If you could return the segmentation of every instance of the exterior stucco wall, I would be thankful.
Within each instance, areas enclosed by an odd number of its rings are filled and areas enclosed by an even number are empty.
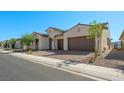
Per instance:
[[[50,29],[49,27],[48,32],[49,37],[53,39],[54,37],[54,36],[62,34],[62,32],[51,28]]]
[[[84,25],[77,25],[77,26],[69,30],[68,32],[64,33],[64,50],[68,50],[68,38],[73,37],[87,36],[88,34],[88,32],[89,26],[84,26],[86,25],[82,26]]]
[[[48,30],[48,34],[49,36],[52,40],[52,49],[57,49],[57,40],[55,36],[57,35],[61,35],[63,32],[50,28]]]
[[[15,47],[15,48],[19,48],[18,49],[22,48],[21,41],[19,39],[17,42],[16,40]]]
[[[34,40],[34,42],[32,44],[32,48],[35,49],[36,49],[36,45],[34,44],[36,44],[36,40]],[[40,40],[41,36],[37,34],[34,35],[36,35],[36,39]],[[39,50],[39,47],[38,48]]]
[[[109,44],[108,39],[109,37],[110,39],[109,34],[107,29],[104,29],[102,32],[102,36],[101,45],[102,43],[101,48],[102,52],[103,52],[108,49],[109,49]]]
[[[121,48],[122,49],[124,49],[124,40],[121,40],[121,45],[122,43]]]
[[[121,40],[124,41],[124,36],[122,36]]]
[[[124,32],[122,32],[122,34],[120,38],[121,42],[121,49],[124,49]]]
[[[49,38],[47,37],[41,37],[41,38],[39,42],[39,49],[49,49]]]
[[[32,44],[32,48],[35,49],[36,49],[35,44],[36,44],[35,40]]]
[[[36,34],[36,38],[39,40],[38,49],[40,50],[45,49],[49,49],[49,38],[47,37]],[[35,40],[33,43],[33,49],[36,49],[36,44],[35,46],[36,42]]]

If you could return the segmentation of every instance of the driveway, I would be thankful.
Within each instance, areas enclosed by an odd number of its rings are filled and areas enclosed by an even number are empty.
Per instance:
[[[34,51],[32,54],[34,55],[47,57],[59,59],[66,60],[77,61],[81,62],[85,62],[87,59],[88,58],[90,57],[88,56],[92,56],[93,52],[89,51],[71,51],[57,50],[45,50],[43,51]]]
[[[102,58],[98,58],[94,64],[97,65],[108,67],[121,69],[124,70],[124,50],[122,50],[112,49],[111,51],[106,57]]]

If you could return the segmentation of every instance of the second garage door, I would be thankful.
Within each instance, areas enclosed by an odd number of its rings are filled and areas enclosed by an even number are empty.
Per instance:
[[[79,50],[88,51],[94,51],[95,45],[95,40],[91,39],[87,39],[87,37],[74,37],[72,38],[68,38],[68,49],[70,50],[81,51]]]

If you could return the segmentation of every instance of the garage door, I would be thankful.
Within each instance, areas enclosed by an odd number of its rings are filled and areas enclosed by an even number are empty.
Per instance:
[[[87,37],[75,37],[71,38],[68,38],[68,48],[69,50],[73,50],[80,51],[80,50],[87,51],[94,51],[95,45],[95,40],[91,39],[87,39]]]

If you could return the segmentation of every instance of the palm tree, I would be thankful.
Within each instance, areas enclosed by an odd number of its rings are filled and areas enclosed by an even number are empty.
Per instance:
[[[31,47],[33,42],[36,38],[37,37],[33,34],[24,34],[22,37],[22,41],[25,46],[27,46],[27,50],[30,51],[33,49]]]
[[[101,49],[99,49],[100,47],[100,42],[98,41],[101,41],[102,31],[104,28],[108,28],[106,26],[106,24],[102,23],[98,23],[95,21],[93,21],[90,23],[91,25],[88,32],[89,35],[88,38],[95,39],[96,44],[94,45],[96,45],[95,48],[95,60],[97,56],[101,54]]]

